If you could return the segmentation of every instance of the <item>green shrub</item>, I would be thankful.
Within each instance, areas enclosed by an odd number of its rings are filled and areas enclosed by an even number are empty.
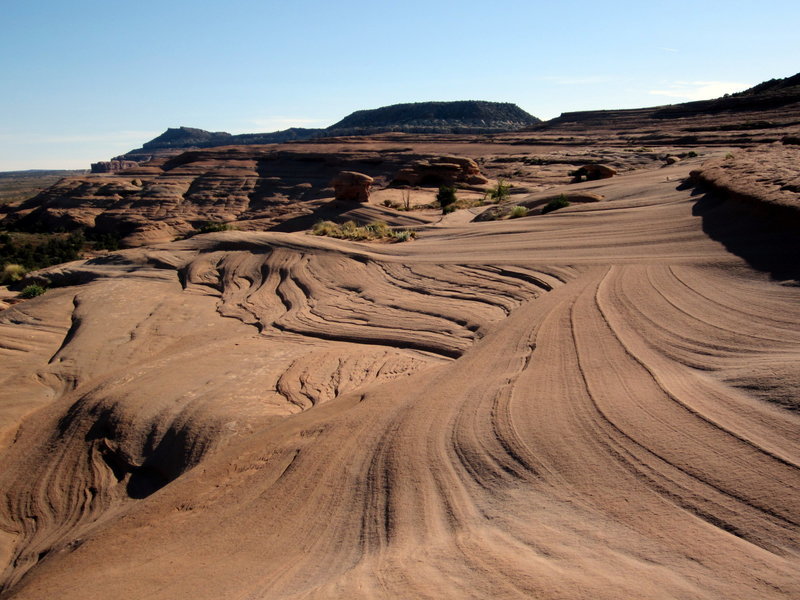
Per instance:
[[[444,215],[452,211],[446,211],[447,207],[457,202],[456,192],[455,188],[447,186],[440,186],[436,198],[443,211]]]
[[[521,206],[514,206],[510,213],[509,218],[513,219],[527,216],[529,211],[527,207]]]
[[[43,286],[36,284],[32,284],[27,286],[21,291],[20,296],[22,298],[29,299],[44,294],[46,290]]]
[[[546,205],[543,208],[541,214],[546,214],[553,211],[570,206],[569,202],[563,194],[560,197],[552,200]]]
[[[496,203],[504,202],[510,196],[511,184],[507,184],[501,179],[499,179],[496,185],[487,192],[488,199]]]
[[[197,233],[202,234],[216,232],[227,231],[232,229],[231,225],[227,223],[221,222],[208,221],[203,224],[197,229],[196,228]]]

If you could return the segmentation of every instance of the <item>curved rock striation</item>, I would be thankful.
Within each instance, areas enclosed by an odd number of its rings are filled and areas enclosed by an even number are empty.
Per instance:
[[[704,223],[725,205],[694,211],[700,200],[658,168],[590,184],[604,199],[539,218],[443,225],[427,230],[413,244],[371,245],[285,233],[224,232],[59,267],[65,286],[1,312],[3,386],[5,430],[0,476],[5,598],[191,597],[195,598],[468,597],[721,598],[725,597],[792,598],[800,594],[800,455],[796,368],[800,352],[800,288],[771,279],[705,233]],[[778,238],[741,238],[767,257],[784,251]],[[669,167],[686,177],[690,166]]]

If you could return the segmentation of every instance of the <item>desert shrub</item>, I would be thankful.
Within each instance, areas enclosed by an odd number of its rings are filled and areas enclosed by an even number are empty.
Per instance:
[[[32,284],[27,286],[21,291],[20,296],[22,298],[29,299],[44,294],[46,290],[43,286],[36,284]]]
[[[353,221],[348,221],[340,225],[331,221],[319,221],[313,226],[311,233],[315,235],[358,241],[374,241],[385,240],[399,242],[408,241],[416,237],[415,232],[406,230],[402,231],[395,231],[386,222],[380,221],[364,225],[359,225]]]
[[[404,230],[399,232],[396,232],[394,237],[397,242],[406,242],[416,238],[416,233],[412,231],[408,230]]]
[[[563,194],[560,197],[552,200],[546,205],[542,208],[542,214],[546,214],[553,211],[563,208],[568,207],[570,203]]]
[[[221,222],[207,221],[198,228],[196,232],[200,234],[216,232],[227,231],[232,229],[232,226],[230,224]]]
[[[528,208],[523,206],[514,206],[510,213],[509,218],[515,218],[526,217],[528,214]]]
[[[505,201],[510,196],[511,184],[507,184],[501,178],[495,186],[488,191],[486,196],[492,201],[498,203]]]
[[[452,211],[446,211],[447,207],[457,202],[456,190],[452,187],[446,186],[440,186],[436,198],[443,211],[444,215]]]
[[[10,263],[4,266],[2,272],[0,275],[0,284],[6,285],[12,283],[19,281],[23,278],[27,271],[22,265]]]
[[[682,158],[695,158],[699,156],[697,152],[695,151],[690,151],[685,153],[682,155],[678,155]]]

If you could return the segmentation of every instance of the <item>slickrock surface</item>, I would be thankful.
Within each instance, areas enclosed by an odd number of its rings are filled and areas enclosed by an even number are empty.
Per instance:
[[[455,214],[404,244],[365,244],[284,232],[221,232],[64,265],[51,276],[63,286],[0,312],[0,491],[0,554],[4,562],[2,599],[439,598],[649,599],[792,598],[800,597],[800,373],[800,288],[770,276],[797,234],[759,231],[736,202],[703,195],[681,183],[702,159],[689,159],[661,169],[625,170],[612,179],[553,188],[547,193],[592,193],[603,198],[542,216],[473,224]]]
[[[570,181],[569,173],[578,165],[600,161],[625,171],[664,163],[659,152],[609,148],[556,150],[542,156],[519,152],[518,146],[475,142],[469,138],[454,136],[420,140],[402,135],[324,143],[275,146],[245,146],[188,151],[173,158],[154,161],[122,172],[66,178],[34,197],[7,210],[6,223],[31,231],[84,228],[120,236],[124,245],[130,247],[165,242],[187,235],[207,222],[224,222],[243,230],[265,230],[278,227],[288,231],[311,227],[313,222],[342,210],[330,205],[335,195],[331,182],[342,171],[354,171],[373,178],[371,193],[384,189],[403,173],[402,184],[420,185],[431,203],[440,184],[488,185],[488,177],[512,178],[518,192],[531,191]],[[402,216],[386,210],[380,218],[390,222]]]
[[[747,151],[738,151],[705,163],[701,168],[692,173],[693,179],[714,189],[719,193],[747,204],[752,208],[785,223],[800,228],[800,146],[773,144],[768,146],[754,148]]]

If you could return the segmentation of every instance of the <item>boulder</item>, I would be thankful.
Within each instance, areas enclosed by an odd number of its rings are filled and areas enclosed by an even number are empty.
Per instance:
[[[617,174],[617,171],[611,167],[599,164],[589,164],[581,167],[570,174],[574,177],[573,182],[590,181],[610,178]]]
[[[355,171],[340,171],[332,181],[336,200],[352,201],[364,203],[368,202],[371,185],[374,181],[372,177]]]

